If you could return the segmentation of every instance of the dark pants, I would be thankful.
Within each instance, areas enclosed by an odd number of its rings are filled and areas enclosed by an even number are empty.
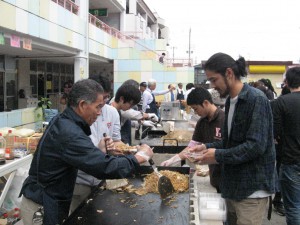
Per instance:
[[[285,211],[287,225],[291,225],[300,224],[300,163],[296,163],[298,164],[282,164],[280,170],[280,174],[279,178],[281,187],[281,194],[282,194]]]

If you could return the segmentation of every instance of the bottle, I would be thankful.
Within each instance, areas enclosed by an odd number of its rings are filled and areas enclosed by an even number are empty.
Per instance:
[[[0,133],[0,165],[6,164],[5,163],[5,157],[6,141],[5,139],[2,135],[2,133]]]
[[[6,142],[5,155],[6,160],[10,160],[14,159],[14,150],[15,138],[13,134],[12,135],[12,130],[8,130],[8,132],[6,136],[5,137]]]
[[[14,156],[11,148],[5,148],[5,158],[6,160],[10,160],[14,159]]]
[[[12,133],[12,130],[8,130],[8,132],[6,136],[5,135],[6,143],[6,147],[9,148],[13,148],[14,146],[14,137]]]

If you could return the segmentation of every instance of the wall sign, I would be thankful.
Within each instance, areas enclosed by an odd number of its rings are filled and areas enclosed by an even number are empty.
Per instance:
[[[5,43],[4,33],[0,33],[0,45],[4,45]]]
[[[32,49],[32,41],[33,40],[24,38],[23,41],[23,48],[31,51]]]
[[[20,37],[19,36],[11,35],[10,40],[10,45],[13,47],[20,48]]]

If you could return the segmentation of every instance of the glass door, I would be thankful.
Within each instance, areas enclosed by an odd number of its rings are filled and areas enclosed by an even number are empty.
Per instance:
[[[4,72],[0,72],[0,112],[3,112],[4,110]]]
[[[17,77],[16,73],[12,73],[6,72],[6,81],[5,79],[6,85],[6,109],[9,110],[14,110],[18,108],[17,95]]]

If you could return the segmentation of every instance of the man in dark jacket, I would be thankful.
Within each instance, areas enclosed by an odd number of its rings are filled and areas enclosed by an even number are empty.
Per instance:
[[[261,225],[265,214],[265,211],[268,200],[275,191],[276,178],[275,173],[275,150],[273,140],[273,123],[272,112],[269,101],[262,92],[248,85],[243,83],[241,79],[247,75],[245,58],[241,57],[237,60],[226,54],[222,53],[216,53],[208,59],[204,67],[206,75],[212,88],[214,88],[220,93],[220,97],[228,97],[225,104],[225,118],[221,141],[199,145],[194,148],[198,151],[202,151],[203,155],[198,158],[200,164],[220,164],[222,172],[220,184],[220,189],[227,206],[227,221],[229,225],[245,224],[250,225]]]
[[[103,88],[96,82],[89,79],[85,79],[74,84],[69,95],[68,104],[68,108],[61,114],[53,118],[40,141],[31,165],[28,178],[24,182],[21,192],[23,196],[21,208],[23,221],[25,225],[31,225],[40,207],[43,207],[44,212],[43,225],[53,225],[62,224],[68,215],[69,208],[77,174],[77,170],[79,169],[100,179],[110,179],[127,177],[134,173],[140,164],[150,159],[153,153],[149,146],[143,145],[136,155],[132,155],[116,157],[104,154],[100,149],[106,146],[109,150],[113,145],[112,140],[108,137],[101,140],[97,149],[88,136],[91,134],[90,127],[101,113],[101,109],[105,103],[103,99]]]
[[[300,72],[300,67],[294,67],[287,70],[286,77],[287,85],[291,92],[290,94],[283,95],[276,99],[273,105],[274,123],[274,134],[276,139],[282,143],[281,162],[279,178],[285,211],[287,225],[300,224],[300,147]]]

